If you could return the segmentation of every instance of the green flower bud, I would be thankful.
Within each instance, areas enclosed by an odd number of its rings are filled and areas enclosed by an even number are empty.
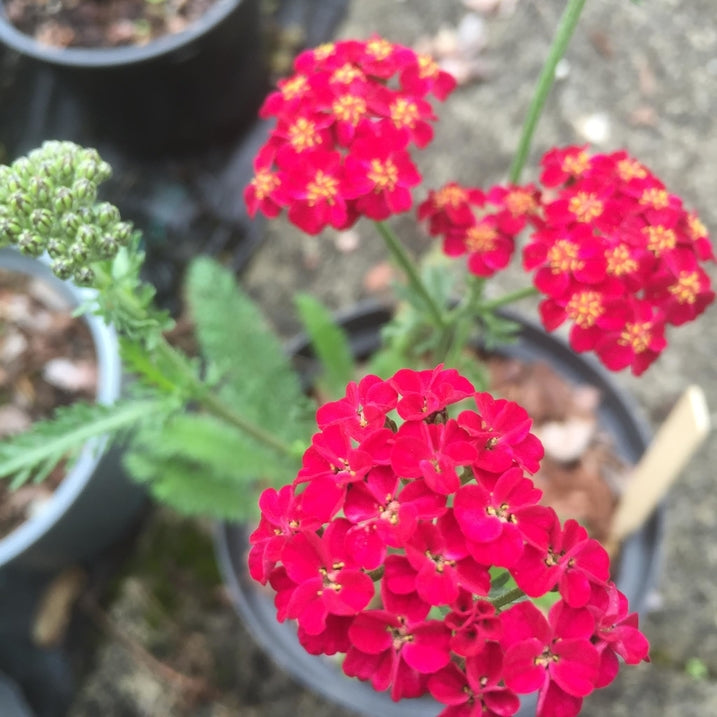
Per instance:
[[[84,263],[88,260],[90,253],[89,247],[80,243],[75,243],[69,248],[68,255],[69,257],[76,266]]]
[[[60,219],[60,225],[64,231],[74,236],[82,222],[81,216],[76,212],[65,212]]]
[[[3,185],[4,195],[7,199],[14,193],[20,191],[23,185],[21,177],[16,173],[11,170],[7,174],[3,179]]]
[[[0,216],[0,242],[5,241],[8,243],[13,243],[22,231],[22,227],[15,218],[10,215],[8,216]]]
[[[19,180],[24,183],[34,172],[34,164],[26,157],[20,157],[12,164],[12,168]]]
[[[82,286],[92,286],[95,279],[95,273],[89,266],[82,266],[74,272],[74,280],[77,285]]]
[[[97,192],[97,187],[93,182],[85,178],[80,178],[73,183],[72,188],[72,193],[76,199],[86,203],[91,203],[95,201]]]
[[[30,216],[30,221],[34,229],[39,232],[47,234],[52,231],[53,223],[53,215],[49,210],[41,208],[33,210]]]
[[[99,237],[99,232],[98,228],[90,224],[83,224],[79,226],[75,235],[75,242],[81,244],[89,249],[97,245]]]
[[[66,247],[65,242],[57,238],[53,237],[48,240],[46,248],[49,255],[54,259],[58,259],[66,254]]]
[[[20,191],[15,191],[9,198],[8,204],[14,213],[29,216],[33,208],[33,203],[31,198],[27,193]]]
[[[63,213],[71,210],[74,205],[74,200],[73,195],[70,189],[66,187],[59,187],[55,192],[53,205],[54,209],[57,213]]]
[[[100,237],[97,248],[101,258],[106,259],[113,258],[119,249],[120,245],[114,236],[107,234]]]
[[[52,262],[51,266],[53,273],[61,279],[66,280],[70,279],[73,275],[74,269],[72,262],[64,258],[58,258]]]
[[[120,246],[126,246],[129,242],[132,236],[133,230],[133,225],[129,222],[118,222],[112,231],[112,234]]]
[[[16,242],[17,247],[24,253],[34,257],[40,256],[44,250],[44,242],[41,236],[38,235],[26,230],[21,232]]]
[[[98,225],[105,228],[120,221],[121,217],[119,211],[115,206],[108,202],[103,202],[98,204],[94,208],[94,213],[95,219]]]
[[[46,180],[39,176],[32,176],[28,182],[28,190],[35,203],[44,206],[49,205],[51,197],[51,188]]]

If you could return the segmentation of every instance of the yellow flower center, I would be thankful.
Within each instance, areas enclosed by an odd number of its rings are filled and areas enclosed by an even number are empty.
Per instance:
[[[594,326],[599,317],[604,313],[605,309],[602,302],[602,297],[598,292],[592,291],[583,291],[573,295],[567,305],[566,310],[567,315],[581,328],[586,329]]]
[[[505,205],[513,216],[520,216],[533,211],[536,206],[536,202],[534,198],[528,191],[522,190],[512,190],[504,197]]]
[[[692,239],[695,240],[707,236],[707,228],[695,214],[688,214],[688,230]]]
[[[347,85],[356,80],[362,80],[366,78],[362,70],[350,63],[346,63],[341,67],[335,70],[332,74],[330,80],[332,83],[347,84]]]
[[[634,323],[627,323],[618,340],[619,345],[630,346],[635,353],[641,353],[648,349],[651,339],[652,322],[636,322]]]
[[[670,292],[680,304],[694,304],[700,291],[700,279],[697,271],[682,271],[679,276],[677,282],[669,287]]]
[[[418,57],[418,61],[419,77],[422,79],[429,79],[437,77],[440,71],[438,64],[435,61],[430,55],[420,54]]]
[[[336,99],[333,103],[332,110],[337,119],[355,126],[366,113],[367,109],[367,102],[361,97],[349,94],[346,94]]]
[[[676,235],[674,231],[661,225],[649,226],[643,228],[642,232],[647,235],[647,248],[658,256],[667,251],[675,247],[677,240]]]
[[[579,258],[579,248],[577,244],[566,239],[560,239],[550,248],[547,254],[547,259],[552,272],[556,274],[561,273],[574,272],[584,267],[584,261]]]
[[[297,75],[288,79],[281,85],[280,89],[281,93],[285,100],[290,100],[300,96],[308,89],[308,81],[306,76],[302,75]]]
[[[335,43],[324,43],[314,48],[313,54],[316,61],[323,61],[332,55],[335,49]]]
[[[288,133],[290,143],[294,149],[298,152],[313,148],[322,142],[321,135],[317,132],[315,123],[307,118],[303,117],[299,117],[289,128]]]
[[[465,243],[470,252],[487,252],[494,249],[496,240],[498,235],[495,229],[488,225],[481,224],[471,227],[467,230],[465,238]]]
[[[323,200],[333,205],[338,192],[339,182],[334,176],[325,173],[321,170],[317,170],[313,180],[308,183],[307,188],[307,199],[310,206],[314,206],[319,201]]]
[[[371,167],[368,174],[368,178],[375,184],[375,191],[392,191],[398,182],[398,169],[391,159],[384,162],[374,158],[371,162]]]
[[[655,187],[651,187],[644,190],[640,198],[640,204],[651,207],[655,209],[663,209],[669,206],[669,196],[666,190]]]
[[[397,128],[407,127],[408,128],[413,128],[420,116],[417,105],[415,103],[404,98],[398,98],[390,107],[389,112],[392,120]]]
[[[583,150],[575,154],[567,155],[562,161],[561,168],[564,172],[573,176],[579,176],[585,172],[588,169],[590,160],[588,154]]]
[[[603,202],[599,199],[595,193],[579,192],[570,199],[568,210],[576,217],[577,222],[588,223],[602,214],[604,207]]]
[[[621,244],[606,251],[607,271],[610,275],[617,276],[623,276],[631,273],[637,270],[638,266],[638,262],[631,256],[628,246],[624,244]]]
[[[255,190],[256,197],[261,200],[262,200],[269,196],[280,184],[280,180],[278,176],[266,169],[262,169],[257,172],[251,183]]]
[[[390,55],[393,50],[393,44],[383,38],[373,38],[367,43],[366,48],[368,53],[378,60],[383,60]]]
[[[622,181],[627,182],[635,178],[642,179],[647,176],[647,172],[643,166],[634,159],[627,158],[619,161],[616,168],[618,175]]]
[[[437,209],[442,209],[446,207],[456,208],[468,201],[468,194],[464,189],[459,186],[451,184],[444,187],[436,191],[433,197],[433,203]]]

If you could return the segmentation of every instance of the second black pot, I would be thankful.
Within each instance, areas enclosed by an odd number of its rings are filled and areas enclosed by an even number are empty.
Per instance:
[[[337,660],[309,655],[300,644],[293,622],[278,623],[272,593],[251,579],[247,566],[248,538],[253,527],[224,523],[217,527],[215,544],[219,565],[238,613],[255,639],[278,665],[303,685],[325,698],[367,717],[434,717],[443,707],[429,697],[392,702],[388,693],[375,691],[369,683],[345,677]],[[546,332],[539,326],[510,314],[521,326],[518,342],[504,347],[498,353],[528,362],[545,361],[571,382],[596,386],[603,396],[598,417],[601,428],[611,436],[620,457],[628,463],[635,463],[647,447],[649,432],[630,400],[595,362],[575,354],[565,342]],[[664,510],[658,509],[644,525],[623,543],[614,578],[619,588],[627,597],[633,611],[644,612],[647,598],[655,584],[659,570],[664,526]],[[365,304],[340,318],[339,322],[349,335],[354,356],[358,359],[369,357],[380,345],[380,328],[390,320],[391,312],[374,304]],[[318,367],[306,338],[299,337],[288,347],[308,380]],[[535,714],[535,695],[521,696],[522,707],[517,717]]]
[[[85,143],[113,142],[122,151],[144,156],[197,150],[237,136],[254,118],[268,86],[267,64],[263,53],[260,0],[218,0],[203,16],[182,32],[158,38],[145,45],[102,48],[60,48],[44,45],[17,30],[8,20],[0,2],[0,41],[31,61],[39,73],[45,73],[59,94],[71,98],[77,117],[76,136],[65,138]]]

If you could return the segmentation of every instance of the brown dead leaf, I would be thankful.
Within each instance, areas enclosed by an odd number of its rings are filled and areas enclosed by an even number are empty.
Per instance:
[[[388,262],[381,262],[372,267],[364,276],[363,285],[366,290],[371,293],[379,293],[388,289],[395,275],[392,265]]]

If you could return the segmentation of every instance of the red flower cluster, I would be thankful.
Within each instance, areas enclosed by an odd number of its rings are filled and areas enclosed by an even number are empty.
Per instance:
[[[623,596],[609,579],[609,559],[605,550],[572,519],[561,525],[553,509],[538,504],[541,493],[526,474],[537,470],[543,452],[526,411],[516,404],[480,393],[457,371],[440,367],[424,371],[402,370],[386,381],[372,375],[349,385],[344,398],[324,405],[317,411],[318,430],[304,456],[303,466],[292,485],[265,491],[260,500],[262,518],[251,538],[249,565],[253,578],[274,588],[278,620],[296,619],[300,641],[310,654],[347,653],[342,666],[347,675],[370,681],[376,690],[389,690],[393,700],[429,693],[445,705],[442,717],[511,716],[519,709],[519,695],[539,691],[538,715],[575,715],[587,693],[612,681],[618,669],[618,657],[631,664],[646,660],[649,646]],[[531,598],[557,590],[557,600],[546,617],[530,600],[513,603],[499,595],[501,576],[509,576]],[[476,409],[455,406],[469,400]]]
[[[295,59],[295,75],[278,82],[279,90],[268,96],[261,110],[262,117],[277,117],[277,124],[255,160],[255,175],[245,192],[245,200],[252,217],[258,210],[273,218],[286,206],[290,221],[309,234],[316,234],[328,225],[343,230],[363,215],[378,221],[412,207],[411,188],[422,180],[406,148],[412,143],[422,148],[432,140],[434,115],[426,96],[431,93],[443,101],[456,85],[455,80],[427,56],[420,55],[408,48],[375,36],[367,41],[346,40],[305,51]]]
[[[623,152],[589,155],[583,147],[550,150],[543,158],[541,182],[546,188],[542,198],[542,223],[524,250],[524,268],[535,272],[534,285],[547,297],[539,306],[542,320],[548,331],[571,319],[570,343],[576,352],[594,350],[606,366],[614,371],[630,366],[636,376],[643,372],[666,346],[665,325],[680,325],[697,317],[716,297],[702,264],[714,258],[705,227],[647,168]]]
[[[443,237],[443,252],[449,256],[467,255],[468,270],[477,276],[489,277],[507,266],[511,259],[515,248],[515,238],[525,227],[539,209],[539,193],[533,186],[495,186],[486,194],[476,188],[467,188],[453,182],[438,190],[429,192],[429,196],[418,208],[418,219],[429,221],[429,234]]]

